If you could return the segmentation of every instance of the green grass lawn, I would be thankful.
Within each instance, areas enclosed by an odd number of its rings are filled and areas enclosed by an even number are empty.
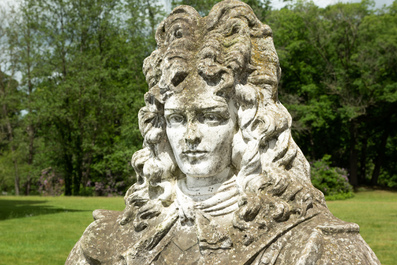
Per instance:
[[[357,192],[354,198],[342,201],[333,201],[327,202],[328,207],[334,215],[343,220],[356,223],[360,225],[360,233],[376,254],[382,265],[397,265],[397,192],[379,191]]]
[[[95,209],[103,209],[122,210],[124,207],[123,197],[108,198],[98,197],[0,197],[0,264],[5,265],[29,264],[46,265],[64,264],[68,254],[87,226],[93,221],[92,212]]]
[[[0,200],[0,264],[8,265],[27,264],[36,264],[45,265],[64,264],[68,254],[85,229],[92,221],[92,210],[101,209],[122,210],[124,206],[123,197],[108,198],[96,197],[18,197],[2,196]],[[358,192],[354,198],[343,201],[334,201],[328,202],[329,209],[338,217],[344,220],[358,223],[361,228],[361,234],[375,252],[383,265],[393,265],[397,263],[397,203],[397,193],[382,191]]]

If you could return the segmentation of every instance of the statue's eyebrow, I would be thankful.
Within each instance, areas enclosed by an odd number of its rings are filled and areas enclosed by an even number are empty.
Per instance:
[[[193,108],[192,110],[203,111],[229,111],[228,107],[226,106],[212,106],[214,107],[198,108]],[[190,110],[189,108],[166,108],[163,110],[173,112],[179,112],[187,110]]]
[[[228,112],[229,110],[227,106],[213,106],[215,107],[202,108],[199,110],[204,111],[220,111],[222,112],[226,111]]]

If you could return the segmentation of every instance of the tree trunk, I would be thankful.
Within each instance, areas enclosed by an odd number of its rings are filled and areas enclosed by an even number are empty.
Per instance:
[[[19,196],[20,192],[20,185],[18,170],[18,166],[17,162],[15,158],[13,158],[14,167],[15,173],[14,181],[15,191],[15,195]]]
[[[64,155],[65,163],[65,195],[67,196],[71,196],[72,194],[72,183],[73,171],[72,158],[70,155],[66,154]]]
[[[82,156],[83,158],[83,151],[81,147],[82,143],[81,142],[81,136],[77,137],[77,146],[76,151],[77,149],[76,156],[76,169],[74,174],[73,183],[73,196],[74,194],[76,196],[80,194],[80,186],[82,178],[82,173],[83,161]]]
[[[15,156],[15,150],[13,138],[13,132],[11,124],[8,118],[8,116],[6,116],[7,125],[9,137],[9,142],[11,153],[12,159],[14,166],[14,170],[15,174],[14,177],[14,181],[15,195],[20,195],[20,182],[18,170],[18,165],[17,160]],[[7,111],[7,109],[5,105],[3,105],[3,109],[4,113],[8,114]]]
[[[386,149],[387,140],[389,135],[389,121],[386,125],[385,129],[381,137],[380,145],[379,146],[377,156],[375,160],[375,166],[372,175],[371,181],[371,185],[375,186],[376,185],[378,184],[378,181],[380,173],[382,162],[383,162]]]
[[[60,122],[60,124],[58,128],[61,134],[61,143],[63,151],[64,160],[65,178],[65,195],[67,196],[71,196],[72,194],[73,168],[73,156],[69,150],[72,143],[71,129],[69,125],[67,123],[64,127]]]
[[[29,175],[26,182],[26,186],[25,195],[28,196],[30,194],[31,184],[32,179],[30,175]]]
[[[35,129],[33,123],[32,117],[33,113],[32,107],[32,98],[33,88],[31,68],[31,61],[30,63],[31,55],[31,36],[30,27],[27,32],[27,38],[29,41],[26,48],[27,48],[27,55],[28,59],[26,67],[27,67],[28,87],[28,110],[29,114],[28,119],[28,124],[27,129],[28,137],[29,141],[28,156],[27,162],[30,168],[31,171],[32,169],[34,155],[34,151]],[[28,176],[26,188],[26,194],[29,195],[30,186],[33,173],[30,171],[28,174]]]
[[[358,179],[359,177],[359,183],[364,184],[366,181],[366,166],[367,154],[367,150],[368,142],[367,137],[364,137],[362,144],[361,152],[360,165],[360,173]]]
[[[350,168],[350,177],[349,179],[351,184],[355,187],[358,185],[357,173],[358,169],[357,165],[358,159],[358,152],[356,148],[357,136],[357,125],[355,121],[353,121],[355,120],[351,121],[349,131],[350,129],[350,156],[349,160]]]

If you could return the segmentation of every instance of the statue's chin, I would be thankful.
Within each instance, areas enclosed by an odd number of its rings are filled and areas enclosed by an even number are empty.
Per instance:
[[[224,171],[227,167],[213,164],[208,161],[204,161],[194,164],[182,165],[182,167],[180,166],[181,171],[187,176],[194,178],[215,178]]]
[[[205,188],[210,187],[216,185],[220,185],[232,177],[233,172],[229,166],[223,167],[209,168],[207,163],[201,163],[203,164],[188,168],[185,173],[186,175],[186,183],[188,189]],[[211,168],[213,170],[207,170]],[[217,190],[215,188],[214,192]],[[214,187],[211,188],[214,189]]]

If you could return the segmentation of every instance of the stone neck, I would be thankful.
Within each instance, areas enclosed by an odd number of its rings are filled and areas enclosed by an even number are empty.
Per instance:
[[[218,174],[213,176],[204,177],[198,176],[186,176],[186,188],[190,191],[194,191],[200,189],[207,189],[207,188],[212,186],[214,194],[216,191],[215,187],[218,187],[233,176],[233,174],[232,170],[228,167]]]

